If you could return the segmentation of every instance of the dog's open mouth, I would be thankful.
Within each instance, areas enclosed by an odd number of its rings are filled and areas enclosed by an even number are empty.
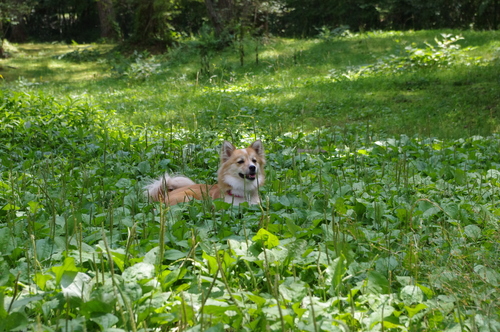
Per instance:
[[[252,181],[256,179],[256,173],[255,172],[253,173],[245,174],[241,173],[238,173],[241,178],[249,180],[253,180]]]

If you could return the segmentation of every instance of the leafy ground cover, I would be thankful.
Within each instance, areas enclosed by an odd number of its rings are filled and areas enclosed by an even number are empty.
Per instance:
[[[35,76],[4,82],[1,93],[0,168],[0,330],[54,331],[243,330],[254,331],[500,331],[500,265],[499,198],[500,178],[500,139],[497,135],[499,45],[495,33],[464,33],[464,39],[429,31],[418,33],[374,33],[336,38],[322,33],[322,39],[303,41],[278,40],[261,47],[259,63],[239,65],[235,51],[211,55],[208,73],[201,73],[196,50],[184,46],[162,57],[137,52],[128,58],[96,52],[59,53],[54,61],[62,66],[89,59],[88,65],[108,68],[88,82],[65,76],[65,84],[39,81]],[[226,138],[241,147],[258,137],[265,142],[267,157],[267,181],[260,206],[231,206],[222,202],[193,202],[172,207],[150,202],[142,194],[143,184],[165,171],[182,173],[202,182],[215,182],[220,142]]]

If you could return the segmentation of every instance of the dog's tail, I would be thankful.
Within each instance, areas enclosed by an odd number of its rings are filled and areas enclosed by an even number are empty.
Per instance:
[[[182,187],[189,186],[195,183],[190,179],[186,177],[182,176],[177,176],[171,177],[167,172],[159,178],[153,181],[144,187],[145,194],[155,201],[160,201],[161,199],[166,197],[166,193]]]

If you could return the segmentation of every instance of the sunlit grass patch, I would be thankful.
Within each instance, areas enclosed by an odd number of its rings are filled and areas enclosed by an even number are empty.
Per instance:
[[[33,83],[56,82],[77,82],[97,78],[101,79],[107,71],[106,66],[98,62],[87,62],[75,63],[60,61],[58,57],[68,53],[91,49],[100,51],[104,53],[109,51],[113,46],[111,45],[82,45],[52,44],[30,44],[15,45],[15,50],[8,59],[4,61],[6,69],[6,73],[2,74],[7,82],[12,82],[19,79]]]

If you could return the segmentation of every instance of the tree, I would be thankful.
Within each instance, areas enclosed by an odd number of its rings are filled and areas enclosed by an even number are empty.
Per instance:
[[[117,32],[115,28],[115,24],[116,20],[113,2],[112,0],[97,0],[97,7],[99,15],[100,26],[101,34],[101,38],[103,38],[111,40],[115,40],[117,36]]]
[[[217,36],[221,37],[224,32],[230,29],[235,17],[235,5],[234,0],[205,0],[206,9],[211,23],[214,29]]]
[[[257,9],[262,3],[258,0],[205,0],[206,7],[208,16],[217,36],[221,39],[228,40],[237,33],[241,34],[242,28],[254,27],[255,20],[252,19],[257,11]]]
[[[24,18],[31,10],[35,0],[0,0],[0,58],[4,56],[3,42],[2,41],[5,37],[7,28],[11,28],[11,33],[16,41],[25,41],[26,37],[26,33],[24,29]]]
[[[127,42],[138,44],[154,44],[162,41],[171,42],[173,28],[170,24],[177,0],[113,0],[116,16],[116,21],[122,38]]]

